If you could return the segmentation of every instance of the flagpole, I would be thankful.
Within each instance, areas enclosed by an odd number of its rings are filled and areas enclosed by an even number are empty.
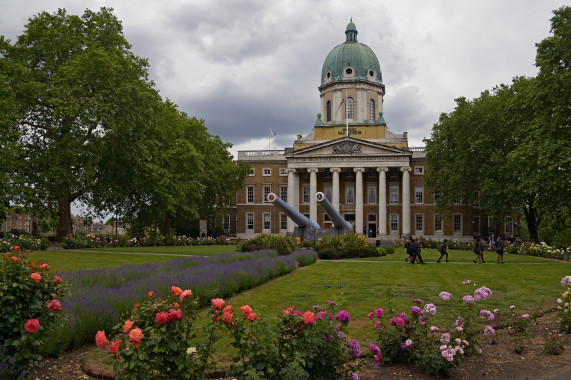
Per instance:
[[[346,120],[346,136],[349,137],[348,122],[347,107],[347,103],[345,104],[346,108],[346,114],[345,112]],[[345,93],[345,99],[347,99],[347,93]]]
[[[271,128],[269,128],[269,132],[268,145],[268,151],[272,150],[271,149],[271,137],[272,133],[271,132]]]

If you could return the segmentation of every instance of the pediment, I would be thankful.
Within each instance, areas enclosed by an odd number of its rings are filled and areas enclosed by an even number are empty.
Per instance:
[[[329,141],[295,151],[288,152],[287,157],[295,157],[300,158],[305,157],[357,156],[409,156],[413,153],[404,149],[364,140],[347,137]]]

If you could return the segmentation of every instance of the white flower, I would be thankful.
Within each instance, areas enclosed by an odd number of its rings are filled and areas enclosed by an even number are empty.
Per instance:
[[[190,347],[188,348],[187,348],[186,352],[188,355],[192,355],[192,354],[197,352],[197,351],[196,347]]]

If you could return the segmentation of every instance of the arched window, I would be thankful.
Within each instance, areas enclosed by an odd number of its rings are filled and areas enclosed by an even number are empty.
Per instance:
[[[346,110],[346,114],[348,119],[353,119],[354,115],[354,105],[353,98],[349,97],[347,99]]]
[[[375,103],[373,99],[370,99],[369,106],[369,119],[370,121],[374,121],[375,119]]]
[[[331,101],[328,101],[327,104],[326,116],[326,120],[327,122],[331,122]]]

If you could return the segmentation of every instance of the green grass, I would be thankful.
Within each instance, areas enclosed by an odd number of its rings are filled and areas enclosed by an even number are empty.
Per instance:
[[[151,247],[129,248],[117,248],[111,249],[116,253],[107,253],[109,249],[90,249],[89,252],[68,250],[46,251],[32,251],[28,252],[29,261],[47,262],[50,266],[50,272],[55,273],[66,271],[85,269],[93,269],[107,267],[117,267],[125,265],[135,265],[147,263],[161,263],[178,258],[172,254],[181,255],[215,255],[223,253],[235,251],[236,245],[228,245],[226,246],[199,246],[177,247]]]

